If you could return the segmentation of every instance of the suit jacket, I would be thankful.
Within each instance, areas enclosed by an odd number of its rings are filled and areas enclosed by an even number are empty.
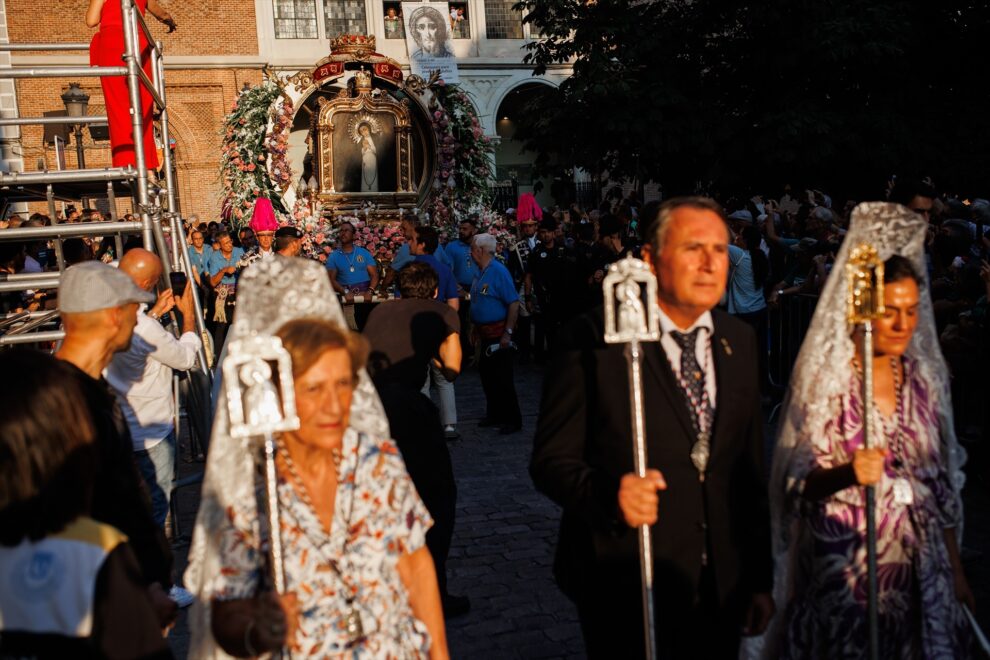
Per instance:
[[[687,405],[660,343],[644,344],[643,382],[648,466],[661,470],[669,488],[660,493],[659,520],[652,528],[656,589],[672,607],[697,604],[703,553],[707,551],[720,607],[742,607],[750,594],[772,591],[772,567],[768,503],[763,467],[764,447],[755,337],[749,326],[721,312],[713,311],[712,352],[717,385],[716,409],[706,478],[702,484],[689,456],[695,438]],[[638,534],[623,521],[616,499],[621,476],[634,471],[628,375],[623,345],[606,345],[603,340],[603,314],[600,306],[563,328],[559,348],[545,383],[530,472],[537,488],[564,508],[554,571],[563,590],[574,599],[606,597],[610,594],[581,592],[588,575],[612,575],[615,581],[596,579],[595,584],[639,584]]]

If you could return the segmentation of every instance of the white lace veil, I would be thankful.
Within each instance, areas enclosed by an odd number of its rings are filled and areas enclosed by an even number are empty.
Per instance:
[[[197,598],[189,617],[192,635],[188,657],[200,659],[229,658],[214,642],[210,627],[210,596],[214,591],[214,580],[220,573],[218,529],[228,507],[236,505],[239,511],[258,514],[255,496],[253,457],[245,441],[230,438],[228,414],[222,387],[216,409],[200,503],[189,555],[189,565],[184,576],[185,585]],[[331,320],[346,329],[340,305],[330,286],[325,270],[318,262],[277,256],[254,263],[245,270],[238,283],[237,309],[230,331],[229,341],[260,334],[273,335],[284,323],[298,318],[313,317]],[[374,437],[390,437],[388,423],[376,391],[367,373],[362,370],[351,406],[350,427]],[[222,375],[222,365],[217,365],[217,379]]]
[[[921,376],[938,398],[942,453],[958,498],[964,482],[962,467],[966,457],[954,433],[948,370],[939,345],[929,288],[924,246],[927,224],[922,217],[897,204],[871,202],[861,204],[854,209],[850,226],[820,297],[809,329],[803,342],[792,373],[778,432],[769,489],[771,507],[775,569],[774,597],[778,613],[764,639],[764,657],[778,657],[776,649],[786,605],[794,593],[792,566],[803,535],[794,497],[803,485],[792,483],[790,465],[809,439],[823,434],[834,413],[833,401],[847,391],[852,374],[851,365],[854,349],[846,317],[848,282],[846,267],[850,253],[859,244],[868,243],[876,248],[882,261],[896,254],[907,258],[922,281],[920,288],[919,323],[906,353],[917,365]]]

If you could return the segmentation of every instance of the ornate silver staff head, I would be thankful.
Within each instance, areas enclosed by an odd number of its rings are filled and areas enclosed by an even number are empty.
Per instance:
[[[605,342],[611,344],[658,341],[660,337],[659,318],[657,303],[657,279],[645,262],[630,255],[610,265],[603,284],[605,319]]]
[[[291,359],[278,337],[259,335],[231,342],[223,365],[224,383],[230,421],[230,436],[236,438],[262,436],[297,429],[300,425],[295,406]],[[277,387],[272,375],[277,376]]]

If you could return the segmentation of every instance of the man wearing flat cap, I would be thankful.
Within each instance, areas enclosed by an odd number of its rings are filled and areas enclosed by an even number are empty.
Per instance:
[[[157,296],[140,288],[123,272],[97,261],[88,261],[70,267],[63,272],[58,292],[58,305],[66,337],[55,356],[74,366],[94,424],[98,461],[92,505],[91,516],[98,521],[114,526],[127,536],[137,557],[148,592],[163,627],[174,618],[177,606],[165,595],[171,586],[172,557],[162,529],[154,523],[147,492],[143,488],[134,461],[131,435],[124,417],[103,375],[114,355],[130,346],[140,304],[153,304]]]

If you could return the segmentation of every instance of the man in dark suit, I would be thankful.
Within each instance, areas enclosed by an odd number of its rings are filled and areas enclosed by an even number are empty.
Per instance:
[[[748,326],[714,309],[728,280],[728,231],[721,208],[712,200],[695,197],[667,201],[647,228],[643,257],[657,276],[662,342],[644,344],[643,386],[649,471],[644,479],[634,473],[628,378],[623,345],[606,345],[603,340],[603,315],[600,307],[570,324],[564,331],[545,385],[531,466],[535,486],[564,508],[554,572],[563,591],[576,602],[589,657],[642,657],[644,651],[637,526],[651,525],[654,550],[654,595],[658,653],[660,658],[730,658],[738,654],[739,636],[762,633],[773,612],[769,516],[762,462],[764,451],[755,339]],[[710,452],[706,461],[699,450],[706,444]]]

